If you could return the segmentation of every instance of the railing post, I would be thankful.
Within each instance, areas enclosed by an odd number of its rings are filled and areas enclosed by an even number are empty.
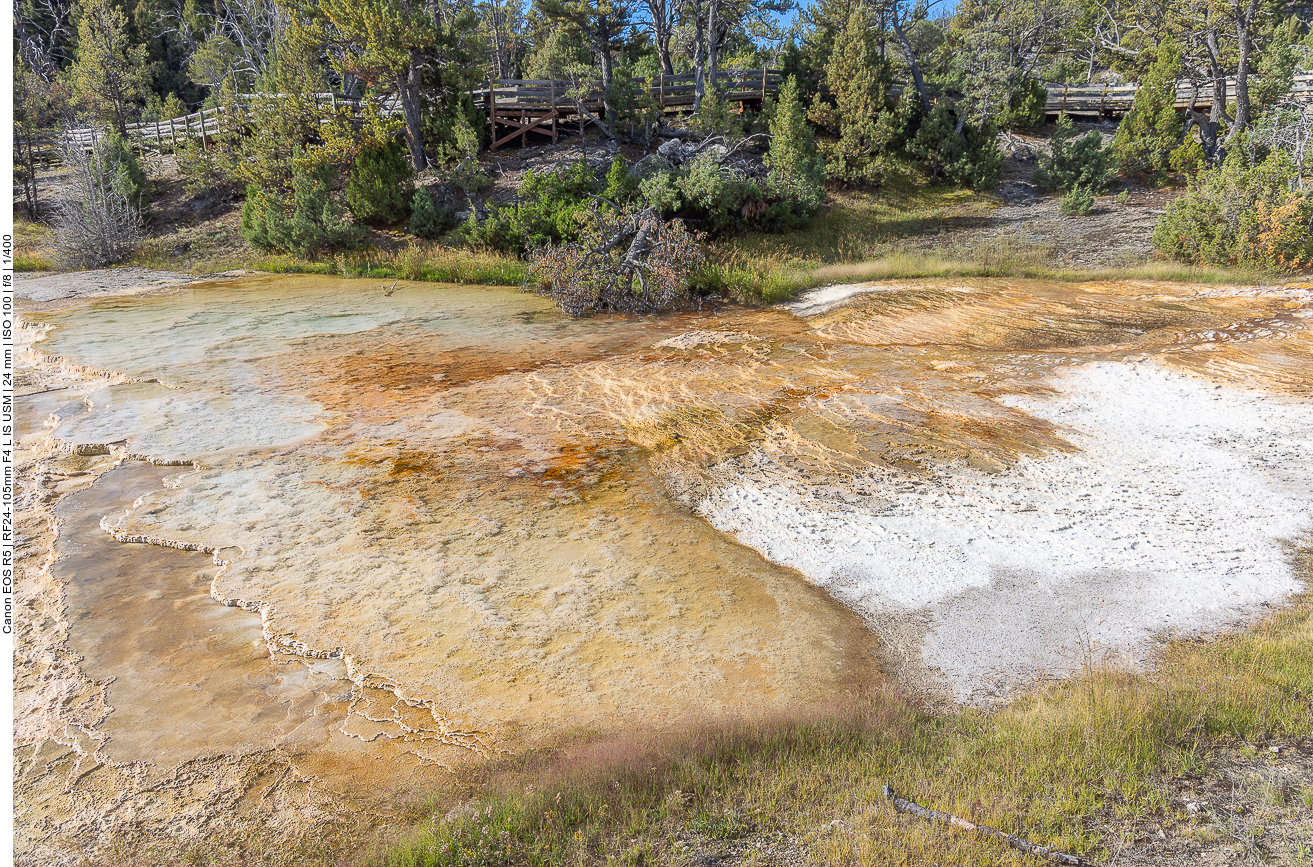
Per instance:
[[[493,87],[493,81],[489,76],[488,83],[489,115],[490,129],[490,151],[492,148],[492,144],[496,142],[496,102],[495,93]]]
[[[763,106],[767,96],[767,69],[763,67],[762,74],[762,100]]]
[[[556,92],[555,79],[550,79],[551,111],[555,116],[557,107],[556,105],[557,99]],[[555,145],[558,139],[557,122],[560,117],[553,117],[551,122],[552,124],[552,143]]]
[[[200,121],[200,128],[203,148],[208,149],[208,137],[205,122],[205,111],[201,110],[199,119]]]
[[[665,106],[664,103],[664,83],[665,75],[663,72],[659,77],[659,106],[663,113]]]

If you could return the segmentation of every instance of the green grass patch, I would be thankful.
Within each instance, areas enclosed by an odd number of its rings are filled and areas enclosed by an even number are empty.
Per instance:
[[[54,269],[54,263],[43,254],[32,254],[21,252],[14,252],[14,270],[20,272],[32,272],[49,271]]]
[[[54,239],[53,231],[47,226],[16,215],[14,216],[13,233],[14,270],[21,272],[46,271],[55,268],[50,248]]]
[[[455,249],[436,244],[414,242],[394,252],[373,248],[339,252],[316,258],[304,258],[278,254],[257,254],[210,258],[192,264],[190,270],[211,273],[240,269],[265,271],[275,273],[300,273],[482,285],[521,286],[528,269],[528,262],[492,253]],[[146,267],[174,268],[166,260],[156,265],[148,249],[144,248],[133,261]]]
[[[743,836],[782,833],[804,841],[812,857],[831,864],[981,863],[1025,865],[1027,857],[979,837],[897,816],[883,804],[880,791],[886,781],[912,800],[1088,857],[1105,857],[1088,817],[1141,818],[1169,810],[1163,777],[1206,769],[1211,748],[1313,735],[1313,600],[1306,596],[1295,606],[1250,631],[1208,642],[1186,641],[1168,645],[1156,670],[1142,675],[1091,664],[1081,677],[1043,688],[996,711],[966,709],[937,714],[920,709],[892,688],[844,704],[800,712],[793,717],[710,725],[649,738],[576,744],[565,762],[544,760],[539,752],[517,756],[485,770],[477,805],[458,820],[429,822],[405,843],[367,863],[388,867],[513,864],[542,865],[680,862],[684,852],[679,837],[693,834],[706,845]]]

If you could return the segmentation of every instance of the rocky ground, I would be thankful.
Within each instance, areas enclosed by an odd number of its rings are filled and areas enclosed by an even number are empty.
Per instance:
[[[1245,746],[1215,754],[1208,772],[1171,777],[1161,783],[1167,800],[1159,814],[1147,820],[1127,821],[1114,815],[1098,817],[1101,834],[1112,855],[1108,863],[1133,867],[1156,865],[1163,867],[1218,867],[1231,864],[1271,864],[1304,867],[1313,863],[1313,740]]]

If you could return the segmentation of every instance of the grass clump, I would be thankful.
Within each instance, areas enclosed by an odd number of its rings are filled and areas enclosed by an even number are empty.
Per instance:
[[[822,863],[963,863],[1026,864],[1026,856],[1006,850],[994,841],[904,819],[883,806],[881,788],[887,780],[905,797],[1082,856],[1102,858],[1101,838],[1089,820],[1140,819],[1166,809],[1165,776],[1205,770],[1216,747],[1313,735],[1313,601],[1307,598],[1253,630],[1207,643],[1186,640],[1167,646],[1155,671],[1141,674],[1089,663],[1083,676],[1045,688],[995,711],[968,709],[936,714],[921,709],[893,689],[883,689],[842,704],[799,711],[795,716],[695,726],[675,734],[577,744],[564,761],[539,752],[516,757],[486,770],[479,784],[484,796],[450,821],[433,821],[403,845],[371,862],[377,867],[495,864],[556,865],[679,861],[690,833],[703,847],[749,835],[798,840]]]
[[[15,214],[13,224],[13,242],[14,270],[21,272],[45,271],[54,269],[53,254],[49,251],[55,240],[54,232],[47,226]]]
[[[518,286],[523,283],[528,266],[526,262],[485,252],[475,252],[419,242],[414,242],[394,252],[375,249],[340,252],[330,259],[300,259],[292,256],[270,255],[245,261],[244,267],[276,273],[306,273],[358,277],[485,285]]]

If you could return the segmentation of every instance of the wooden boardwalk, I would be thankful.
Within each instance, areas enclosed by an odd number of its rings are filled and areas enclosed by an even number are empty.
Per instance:
[[[605,117],[600,90],[593,90],[579,98],[568,80],[494,80],[470,94],[488,115],[491,148],[498,148],[519,138],[522,146],[528,143],[530,134],[546,137],[555,142],[561,134],[578,132],[592,120]],[[1053,117],[1061,113],[1090,118],[1119,117],[1130,111],[1136,88],[1135,84],[1069,86],[1049,85],[1046,112]],[[170,120],[129,124],[126,130],[139,147],[175,148],[188,140],[199,139],[204,146],[231,121],[229,109],[217,107]],[[731,70],[716,74],[726,102],[758,107],[763,100],[778,93],[784,77],[777,69]],[[691,111],[695,96],[695,78],[691,73],[634,81],[647,87],[655,105],[663,112],[676,113]],[[326,114],[344,112],[358,117],[363,101],[326,93],[309,95]],[[1189,83],[1178,86],[1175,106],[1182,111],[1194,100],[1195,109],[1206,113],[1211,106],[1212,87],[1194,89]],[[1295,77],[1292,98],[1313,108],[1313,73]],[[91,128],[70,130],[69,140],[89,148],[101,133]],[[385,98],[378,106],[385,115],[400,112],[396,98]],[[1227,84],[1228,101],[1234,100],[1234,81]],[[250,109],[250,103],[238,105],[239,110]]]
[[[1116,117],[1126,114],[1131,109],[1137,85],[1130,83],[1113,85],[1091,85],[1073,86],[1049,85],[1046,112],[1051,115],[1065,113],[1076,116],[1099,117]],[[1182,111],[1189,107],[1193,96],[1195,110],[1206,113],[1211,109],[1212,87],[1201,83],[1197,90],[1188,82],[1177,86],[1175,106]],[[1291,95],[1293,99],[1306,105],[1313,104],[1313,73],[1295,77]],[[1227,103],[1233,104],[1235,96],[1235,81],[1228,80],[1226,92]]]
[[[555,143],[560,132],[581,130],[591,115],[601,117],[604,112],[601,90],[593,90],[586,94],[577,94],[570,82],[557,80],[510,80],[496,79],[472,94],[476,102],[484,107],[489,119],[491,150],[520,138],[522,145],[527,144],[530,132],[550,137]],[[758,105],[767,98],[776,94],[783,82],[783,74],[775,69],[718,71],[715,79],[725,102]],[[664,75],[652,80],[634,79],[635,83],[646,87],[653,102],[661,112],[678,112],[691,110],[696,97],[696,79],[693,73],[674,75]]]

